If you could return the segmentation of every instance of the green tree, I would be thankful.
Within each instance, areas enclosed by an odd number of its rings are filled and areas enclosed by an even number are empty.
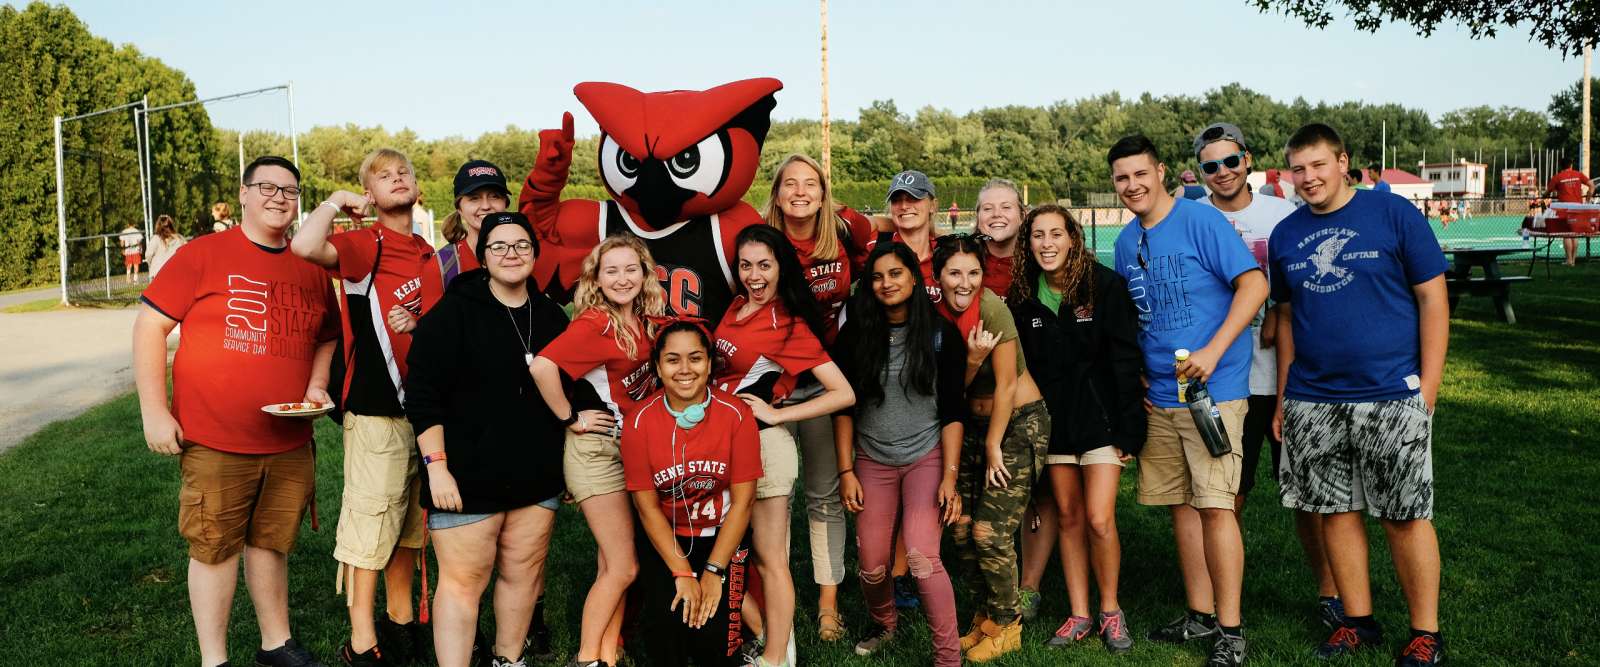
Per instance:
[[[1592,2],[1574,2],[1570,0],[1462,1],[1456,0],[1249,0],[1261,12],[1278,12],[1301,20],[1309,26],[1324,28],[1334,20],[1334,8],[1341,8],[1352,17],[1358,29],[1372,33],[1387,23],[1397,21],[1410,23],[1422,37],[1431,36],[1441,23],[1455,24],[1466,28],[1474,39],[1495,37],[1502,26],[1517,28],[1528,23],[1532,39],[1548,47],[1576,56],[1600,34],[1600,13],[1596,12]]]

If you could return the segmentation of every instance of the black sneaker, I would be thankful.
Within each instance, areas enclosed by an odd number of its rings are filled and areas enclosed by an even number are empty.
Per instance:
[[[1184,616],[1166,625],[1151,630],[1147,636],[1149,640],[1173,643],[1183,643],[1196,639],[1210,637],[1218,633],[1215,617],[1211,615],[1203,616],[1186,612]]]
[[[914,609],[920,606],[919,590],[914,578],[909,575],[902,575],[894,578],[894,595],[896,607],[900,609]]]
[[[379,646],[375,646],[365,652],[359,653],[354,652],[348,640],[338,650],[339,660],[349,667],[393,667],[394,663],[386,659]]]
[[[1239,667],[1245,664],[1246,656],[1246,641],[1241,630],[1236,636],[1225,632],[1218,632],[1212,649],[1205,667]]]
[[[533,613],[528,636],[524,644],[524,654],[533,662],[553,661],[556,657],[551,647],[550,630],[545,620],[542,599],[536,603]]]
[[[271,650],[257,650],[255,661],[256,667],[325,667],[316,658],[295,639],[290,638],[281,646]]]
[[[1338,596],[1318,598],[1317,617],[1324,627],[1331,631],[1346,624],[1346,617],[1344,605]]]
[[[1442,664],[1445,662],[1444,647],[1442,640],[1434,634],[1420,634],[1412,639],[1397,658],[1395,663],[1397,667],[1423,667]]]
[[[390,664],[400,667],[427,662],[427,649],[431,643],[429,633],[420,623],[414,620],[404,624],[394,622],[386,613],[379,616],[376,626],[378,642]]]
[[[861,640],[854,645],[854,652],[860,656],[870,656],[878,652],[890,641],[894,638],[894,631],[881,625],[874,624],[871,631]]]
[[[1384,642],[1381,629],[1374,626],[1371,630],[1349,625],[1343,625],[1335,630],[1331,636],[1315,649],[1314,657],[1321,659],[1329,659],[1352,654],[1361,649],[1380,645]]]

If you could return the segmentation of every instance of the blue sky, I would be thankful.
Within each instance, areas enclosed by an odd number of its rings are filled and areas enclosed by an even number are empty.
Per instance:
[[[412,129],[425,138],[474,135],[513,124],[526,128],[557,127],[562,110],[575,112],[580,135],[595,132],[594,124],[571,94],[572,85],[585,80],[617,81],[645,90],[702,88],[751,76],[774,76],[784,81],[775,118],[820,117],[819,18],[815,0],[772,2],[449,2],[257,2],[179,0],[156,3],[96,0],[65,3],[99,36],[136,47],[187,73],[205,98],[293,81],[298,128],[345,123]],[[986,2],[833,0],[830,7],[830,76],[833,118],[852,119],[874,99],[893,99],[903,111],[930,105],[960,111],[1011,104],[1039,105],[1117,90],[1125,95],[1195,93],[1236,81],[1279,99],[1392,101],[1438,114],[1467,105],[1514,105],[1543,111],[1554,91],[1581,77],[1581,61],[1531,43],[1526,29],[1506,29],[1493,40],[1473,41],[1453,25],[1423,39],[1407,24],[1391,24],[1375,34],[1358,32],[1344,19],[1319,32],[1282,16],[1258,13],[1246,0],[1095,2]],[[211,106],[214,122],[233,128],[287,129],[282,102],[257,100]]]

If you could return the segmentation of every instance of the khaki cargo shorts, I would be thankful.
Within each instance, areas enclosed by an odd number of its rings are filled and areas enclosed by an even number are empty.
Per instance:
[[[420,458],[411,426],[405,418],[345,414],[343,424],[344,464],[344,487],[334,555],[339,562],[367,570],[383,570],[397,547],[422,549],[424,538],[423,511],[419,504],[420,484],[419,478]]]
[[[314,457],[309,445],[271,455],[249,455],[224,452],[193,443],[187,443],[180,460],[182,482],[179,493],[179,533],[190,543],[189,557],[204,564],[218,564],[241,553],[246,545],[287,554],[292,550],[315,485]]]
[[[780,427],[766,427],[759,431],[763,476],[757,481],[756,500],[791,495],[799,474],[799,460],[796,442],[787,429]]]
[[[625,475],[620,452],[620,438],[610,433],[590,433],[576,434],[564,429],[565,439],[563,458],[563,470],[568,492],[577,504],[591,497],[626,491]]]
[[[1218,407],[1231,445],[1231,453],[1218,457],[1211,457],[1187,408],[1157,408],[1147,416],[1148,431],[1146,443],[1139,457],[1137,502],[1146,505],[1172,505],[1187,504],[1197,509],[1232,509],[1240,482],[1243,459],[1242,434],[1247,401],[1240,399],[1219,403]]]

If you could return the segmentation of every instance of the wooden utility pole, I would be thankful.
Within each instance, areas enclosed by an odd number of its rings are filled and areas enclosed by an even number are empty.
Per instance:
[[[827,0],[820,0],[821,45],[821,165],[824,172],[824,178],[831,182],[831,127],[829,107],[828,48],[828,5]]]
[[[1583,52],[1584,60],[1582,86],[1582,141],[1579,151],[1579,160],[1580,170],[1586,175],[1590,173],[1590,155],[1591,125],[1590,110],[1592,45],[1585,45]]]

